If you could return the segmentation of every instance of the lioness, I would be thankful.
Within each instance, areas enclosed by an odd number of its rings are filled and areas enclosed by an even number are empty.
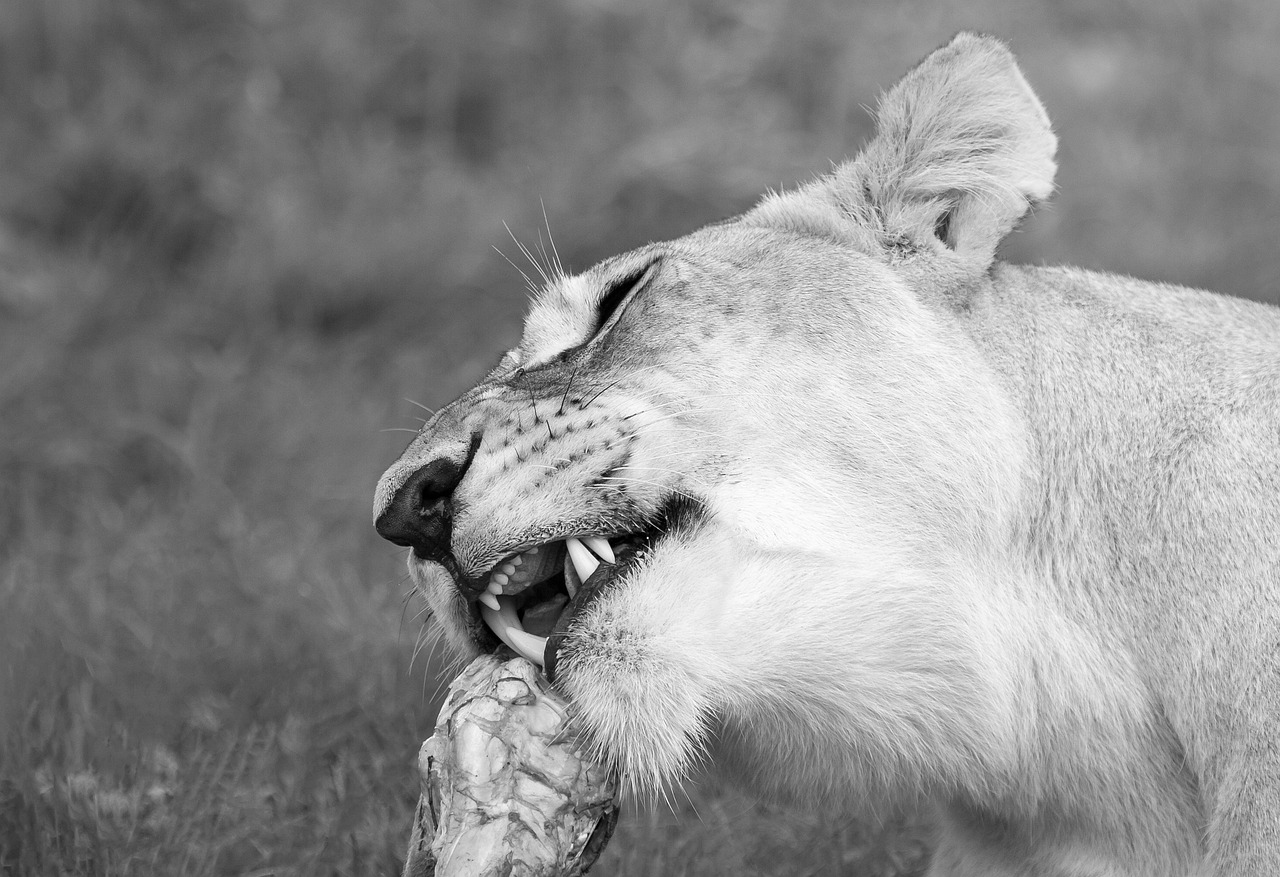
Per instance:
[[[996,245],[1053,186],[1056,140],[1045,112],[1003,43],[967,33],[927,57],[881,99],[877,135],[854,160],[796,191],[771,195],[745,215],[551,281],[532,305],[521,340],[479,384],[434,416],[377,486],[377,531],[410,551],[409,567],[447,641],[467,656],[505,643],[544,666],[574,705],[586,738],[640,791],[672,784],[703,755],[759,792],[817,804],[925,799],[939,811],[932,875],[1280,875],[1280,310],[1197,291],[1065,268],[1026,268],[995,261]]]

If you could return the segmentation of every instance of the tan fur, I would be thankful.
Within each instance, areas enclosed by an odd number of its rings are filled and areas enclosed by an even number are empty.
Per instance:
[[[793,193],[772,196],[744,217],[631,253],[550,285],[533,308],[521,343],[486,380],[432,420],[378,487],[381,511],[412,471],[438,457],[459,458],[474,434],[483,440],[455,493],[452,547],[464,574],[481,574],[519,543],[602,531],[654,512],[673,494],[693,497],[706,509],[661,541],[636,570],[576,619],[563,651],[560,681],[592,739],[639,789],[662,789],[706,756],[760,791],[816,805],[923,798],[937,805],[941,830],[931,875],[1280,875],[1280,311],[1206,293],[1074,270],[1014,267],[993,260],[996,244],[1052,185],[1055,143],[1045,112],[1000,42],[965,33],[930,56],[882,99],[877,137],[849,164]],[[441,567],[411,559],[421,589],[452,644],[469,654],[465,604]],[[596,334],[595,305],[609,281],[661,256],[655,277],[607,332]]]

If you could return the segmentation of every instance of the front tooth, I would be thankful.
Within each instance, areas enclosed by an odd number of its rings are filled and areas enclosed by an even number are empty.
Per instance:
[[[583,544],[577,538],[568,538],[566,542],[569,554],[573,562],[575,570],[580,580],[585,582],[598,566],[599,562]]]
[[[479,600],[485,605],[494,610],[499,610],[500,606],[499,602],[495,594],[487,590],[479,596]]]
[[[610,564],[615,563],[615,557],[611,546],[609,542],[606,538],[599,536],[593,536],[589,537],[585,537],[581,540],[591,551],[601,559]]]

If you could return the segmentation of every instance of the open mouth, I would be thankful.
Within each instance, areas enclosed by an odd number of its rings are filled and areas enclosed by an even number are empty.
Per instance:
[[[602,536],[583,536],[534,546],[507,558],[490,572],[488,585],[479,598],[481,617],[492,632],[516,653],[541,667],[547,667],[548,642],[561,635],[569,620],[604,584],[617,578],[623,564],[623,556],[631,553],[645,537],[627,537],[610,540]]]

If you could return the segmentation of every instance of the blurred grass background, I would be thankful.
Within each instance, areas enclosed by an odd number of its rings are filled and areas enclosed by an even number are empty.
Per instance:
[[[411,760],[431,725],[442,662],[416,651],[420,606],[407,595],[402,553],[375,538],[368,519],[374,481],[409,439],[421,410],[451,399],[515,340],[525,299],[508,230],[534,246],[549,228],[570,267],[746,209],[761,192],[821,173],[870,133],[864,108],[923,54],[965,26],[1008,37],[1061,133],[1060,195],[1005,246],[1012,260],[1077,263],[1276,301],[1280,284],[1280,5],[1271,0],[972,0],[962,3],[587,0],[4,0],[0,15],[0,871],[15,874],[396,874],[417,788]],[[862,822],[788,814],[707,785],[675,808],[632,811],[595,874],[904,874],[919,865],[918,830],[878,814]]]

